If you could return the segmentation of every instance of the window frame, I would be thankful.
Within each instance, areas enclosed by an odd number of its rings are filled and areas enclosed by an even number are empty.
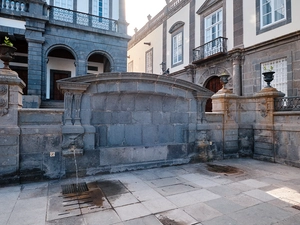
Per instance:
[[[291,0],[285,0],[285,18],[264,26],[262,28],[262,0],[256,0],[256,34],[258,35],[265,32],[272,30],[285,25],[291,23],[292,20],[291,15]],[[271,0],[272,2],[275,0]]]
[[[149,73],[153,74],[153,48],[150,49],[145,52],[145,73]],[[151,54],[150,58],[149,56],[148,58],[148,54]],[[147,69],[152,68],[149,70]],[[149,59],[151,60],[148,60]]]
[[[181,29],[176,32],[175,31],[172,35],[172,67],[179,65],[183,63],[183,30]],[[179,44],[177,40],[177,44],[175,47],[175,41],[174,39],[180,35],[181,37],[181,41]],[[174,60],[176,57],[176,61]],[[181,52],[181,54],[178,53]],[[181,55],[181,60],[180,58]]]
[[[221,7],[210,14],[204,17],[204,43],[207,43],[219,37],[223,37],[223,8]],[[208,18],[213,16],[213,15],[218,13],[221,12],[221,16],[219,17],[222,19],[217,22],[213,24],[215,25],[210,25],[210,27],[208,28],[206,27],[207,25],[207,20]],[[221,31],[221,35],[217,36],[216,38],[212,38],[212,28],[214,27],[218,27],[218,25],[221,25]],[[210,29],[211,33],[210,31],[211,40],[207,40],[207,32],[209,28]],[[218,33],[220,32],[219,28],[217,32]]]
[[[271,82],[271,86],[284,93],[285,93],[286,98],[288,95],[288,76],[287,78],[288,69],[287,64],[288,66],[288,59],[285,57],[281,58],[280,58],[261,63],[261,73],[265,72],[264,69],[265,68],[269,69],[270,68],[275,72],[273,81]],[[261,89],[263,89],[266,85],[266,84],[262,75],[261,78]]]
[[[275,14],[276,10],[274,5],[276,0],[269,0],[271,5],[271,11],[266,13],[266,14],[263,14],[263,0],[261,0],[260,3],[260,16],[261,28],[265,28],[266,27],[271,26],[284,20],[286,20],[286,2],[287,1],[283,0],[284,6],[283,4],[284,12],[284,18],[277,20],[275,20]],[[265,25],[263,24],[264,20],[263,17],[267,14],[271,14],[271,21],[270,23]]]

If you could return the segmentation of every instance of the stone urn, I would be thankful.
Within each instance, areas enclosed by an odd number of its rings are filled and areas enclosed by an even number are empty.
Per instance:
[[[229,74],[223,73],[220,75],[219,74],[220,81],[223,87],[223,89],[226,89],[226,85],[228,82],[228,78],[231,76]]]
[[[0,47],[0,58],[3,62],[4,63],[4,67],[2,69],[10,70],[9,66],[9,62],[14,59],[14,54],[17,49],[14,47],[3,44],[1,44]]]
[[[264,77],[263,78],[264,80],[267,84],[266,88],[270,88],[271,86],[270,84],[271,82],[274,78],[274,73],[276,72],[272,71],[267,71],[269,72],[264,72],[262,73]]]

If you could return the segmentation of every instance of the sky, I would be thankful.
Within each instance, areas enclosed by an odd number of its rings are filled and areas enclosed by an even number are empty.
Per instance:
[[[126,4],[126,19],[129,24],[128,29],[128,35],[133,36],[135,27],[139,29],[143,27],[147,22],[148,21],[147,17],[149,14],[153,17],[159,12],[166,6],[166,1],[164,0],[125,0]]]

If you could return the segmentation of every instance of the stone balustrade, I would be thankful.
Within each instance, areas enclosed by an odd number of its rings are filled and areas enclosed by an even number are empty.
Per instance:
[[[15,1],[7,0],[3,0],[1,6],[1,8],[9,10],[16,11],[26,12],[28,9],[28,7],[25,1]]]

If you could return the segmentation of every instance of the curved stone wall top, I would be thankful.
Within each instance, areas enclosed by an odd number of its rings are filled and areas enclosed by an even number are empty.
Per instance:
[[[97,93],[98,92],[120,92],[124,91],[129,92],[140,92],[138,91],[147,92],[155,92],[159,94],[164,94],[171,95],[176,94],[175,91],[179,89],[190,92],[198,97],[209,98],[215,93],[205,88],[190,82],[184,80],[166,76],[160,75],[151,74],[143,73],[102,73],[100,74],[91,74],[87,75],[63,79],[58,81],[58,88],[64,91],[76,90],[78,88],[82,86],[86,86],[88,84],[100,84],[96,89],[92,88],[89,92]],[[127,83],[131,81],[131,86],[121,85],[110,89],[106,86],[101,87],[101,82],[102,84],[109,83]],[[160,85],[168,86],[170,88],[164,88]],[[149,85],[145,85],[146,82]]]

